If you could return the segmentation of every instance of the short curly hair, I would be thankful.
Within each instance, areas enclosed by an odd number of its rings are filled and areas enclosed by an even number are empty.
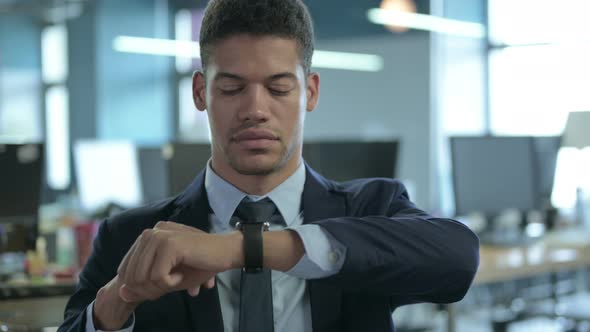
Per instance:
[[[314,46],[314,34],[311,16],[305,4],[300,0],[211,0],[205,10],[200,33],[200,50],[203,69],[208,65],[213,46],[221,40],[239,34],[248,34],[262,36],[267,35],[293,39],[297,41],[301,63],[306,75],[310,72]]]

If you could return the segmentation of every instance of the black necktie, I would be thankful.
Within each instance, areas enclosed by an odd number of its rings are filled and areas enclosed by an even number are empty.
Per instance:
[[[272,292],[271,271],[266,269],[259,273],[248,273],[241,271],[240,301],[239,324],[239,332],[273,332],[274,328],[272,297]],[[264,199],[256,202],[247,201],[243,200],[238,206],[234,214],[237,219],[253,223],[271,222],[271,218],[276,219],[278,212],[273,202],[268,199]]]

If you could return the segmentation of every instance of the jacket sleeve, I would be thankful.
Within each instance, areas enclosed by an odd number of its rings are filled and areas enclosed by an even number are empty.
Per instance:
[[[86,331],[86,309],[94,300],[99,289],[110,281],[116,275],[116,271],[118,264],[122,257],[117,261],[118,255],[111,250],[115,245],[115,240],[111,235],[108,221],[104,221],[101,225],[97,236],[93,245],[93,251],[86,264],[79,276],[78,284],[75,292],[69,300],[65,308],[64,321],[57,332],[82,332]]]
[[[366,189],[348,200],[352,216],[328,219],[314,222],[322,227],[347,248],[346,257],[340,273],[320,281],[338,285],[345,293],[360,293],[377,296],[389,296],[394,306],[422,302],[446,303],[458,301],[463,298],[470,286],[479,265],[479,241],[476,235],[463,224],[455,220],[434,217],[417,208],[409,199],[407,192],[401,183],[396,181],[393,185],[394,190]]]

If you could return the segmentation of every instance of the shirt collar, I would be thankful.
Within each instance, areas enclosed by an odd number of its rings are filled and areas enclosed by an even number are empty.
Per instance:
[[[229,227],[230,219],[238,205],[246,196],[255,201],[268,197],[276,205],[284,220],[287,226],[291,225],[299,217],[301,201],[306,176],[304,163],[302,162],[293,174],[267,194],[262,196],[248,195],[237,188],[222,178],[214,172],[211,166],[211,161],[209,160],[205,174],[205,187],[210,206],[214,214],[218,218],[213,222],[219,222],[223,228]]]

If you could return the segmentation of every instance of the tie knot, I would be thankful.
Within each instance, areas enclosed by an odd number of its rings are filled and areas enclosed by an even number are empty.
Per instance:
[[[246,198],[240,202],[235,211],[233,215],[240,220],[247,223],[256,223],[271,222],[271,218],[276,214],[277,210],[276,206],[270,199],[266,198],[259,201],[248,201]]]

